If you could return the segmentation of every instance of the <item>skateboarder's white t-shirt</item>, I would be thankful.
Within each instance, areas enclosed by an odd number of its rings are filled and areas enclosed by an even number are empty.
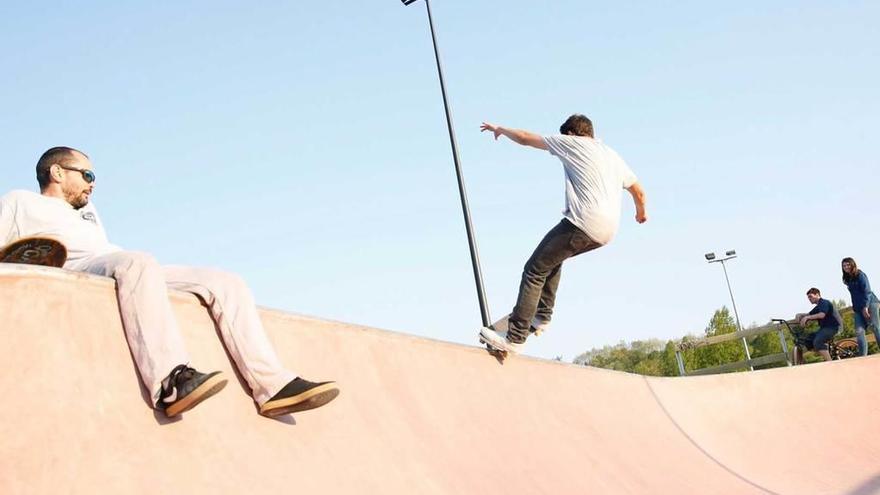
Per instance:
[[[106,234],[94,206],[90,203],[80,209],[75,209],[63,199],[46,196],[31,191],[17,190],[8,193],[0,199],[0,247],[22,237],[36,236],[56,238],[66,246],[68,253],[67,267],[80,261],[122,250],[108,241]]]
[[[618,230],[621,210],[622,191],[637,182],[637,177],[621,157],[612,149],[600,140],[587,137],[563,135],[555,135],[541,137],[548,147],[549,152],[560,159],[564,167],[566,207],[563,213],[566,218],[583,231],[593,240],[604,245],[611,241]]]

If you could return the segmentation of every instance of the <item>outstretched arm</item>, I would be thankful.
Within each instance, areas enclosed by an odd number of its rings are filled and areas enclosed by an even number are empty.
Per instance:
[[[632,195],[636,210],[636,214],[635,218],[638,223],[644,223],[647,221],[647,217],[645,208],[646,202],[645,197],[645,193],[638,181],[625,189]]]
[[[483,122],[481,126],[481,132],[489,131],[493,133],[496,140],[502,135],[521,145],[528,146],[544,150],[548,149],[547,145],[539,135],[524,130],[507,128],[489,123]]]

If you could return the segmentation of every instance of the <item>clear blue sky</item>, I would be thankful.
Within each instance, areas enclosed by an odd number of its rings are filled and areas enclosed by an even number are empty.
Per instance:
[[[156,2],[136,8],[125,2],[13,3],[0,7],[0,141],[5,151],[1,189],[36,189],[33,167],[40,153],[52,145],[71,145],[90,153],[99,179],[93,198],[115,244],[154,253],[162,262],[217,266],[243,274],[264,306],[475,345],[479,316],[424,4],[350,1],[331,2]],[[492,315],[499,318],[513,306],[522,265],[544,233],[558,221],[563,204],[563,172],[555,157],[477,132],[482,120],[552,134],[571,112],[585,113],[595,121],[598,136],[620,152],[640,178],[648,194],[650,223],[637,225],[627,196],[620,233],[611,245],[565,264],[553,329],[528,343],[527,354],[570,359],[589,348],[626,340],[675,337],[701,332],[715,309],[730,303],[720,266],[704,263],[703,252],[737,249],[729,272],[744,324],[808,309],[804,291],[814,285],[833,298],[849,297],[840,281],[839,260],[852,255],[880,288],[878,116],[880,112],[880,3],[782,1],[631,3],[434,0],[434,11]]]

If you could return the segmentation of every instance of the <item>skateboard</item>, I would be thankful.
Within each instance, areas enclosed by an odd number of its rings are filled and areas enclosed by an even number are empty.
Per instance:
[[[17,240],[0,249],[0,262],[50,266],[62,268],[67,259],[67,249],[62,243],[54,239],[43,237],[26,237]]]
[[[494,347],[488,341],[484,339],[482,335],[479,335],[480,342],[486,346],[487,352],[503,363],[503,362],[509,355],[508,351]],[[507,315],[502,318],[491,325],[489,329],[493,329],[502,335],[505,335],[508,330],[508,321],[510,315]]]
[[[505,336],[509,328],[509,320],[510,314],[508,314],[491,325],[490,328],[493,329],[503,336]],[[495,348],[480,335],[480,342],[486,345],[488,352],[503,362],[503,361],[508,355],[508,351]],[[547,326],[545,325],[540,327],[530,326],[530,334],[537,336],[541,334]]]

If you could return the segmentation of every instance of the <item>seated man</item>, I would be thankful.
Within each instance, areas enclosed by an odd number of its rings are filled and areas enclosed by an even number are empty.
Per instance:
[[[801,326],[805,328],[808,322],[815,319],[819,325],[819,330],[812,337],[812,339],[806,342],[807,347],[819,353],[826,362],[832,359],[828,349],[828,344],[841,328],[842,324],[842,319],[838,310],[831,302],[821,297],[820,290],[814,287],[807,290],[807,296],[809,301],[816,306],[808,313],[798,313],[795,318]],[[796,362],[801,362],[802,356],[796,356]]]
[[[0,246],[26,236],[53,237],[66,244],[69,256],[64,268],[115,278],[117,285],[117,296],[125,334],[140,375],[156,407],[170,417],[178,415],[221,390],[227,382],[220,372],[202,373],[189,366],[190,360],[172,312],[167,292],[168,287],[193,293],[205,301],[220,331],[227,350],[249,386],[262,414],[271,417],[322,406],[336,397],[339,391],[333,382],[314,383],[297,376],[283,367],[265,333],[249,288],[235,275],[214,270],[179,266],[160,266],[152,256],[144,253],[126,251],[110,243],[95,209],[89,200],[94,188],[95,177],[90,160],[84,153],[68,147],[56,147],[45,152],[37,163],[36,172],[41,194],[28,191],[13,191],[0,198]]]

